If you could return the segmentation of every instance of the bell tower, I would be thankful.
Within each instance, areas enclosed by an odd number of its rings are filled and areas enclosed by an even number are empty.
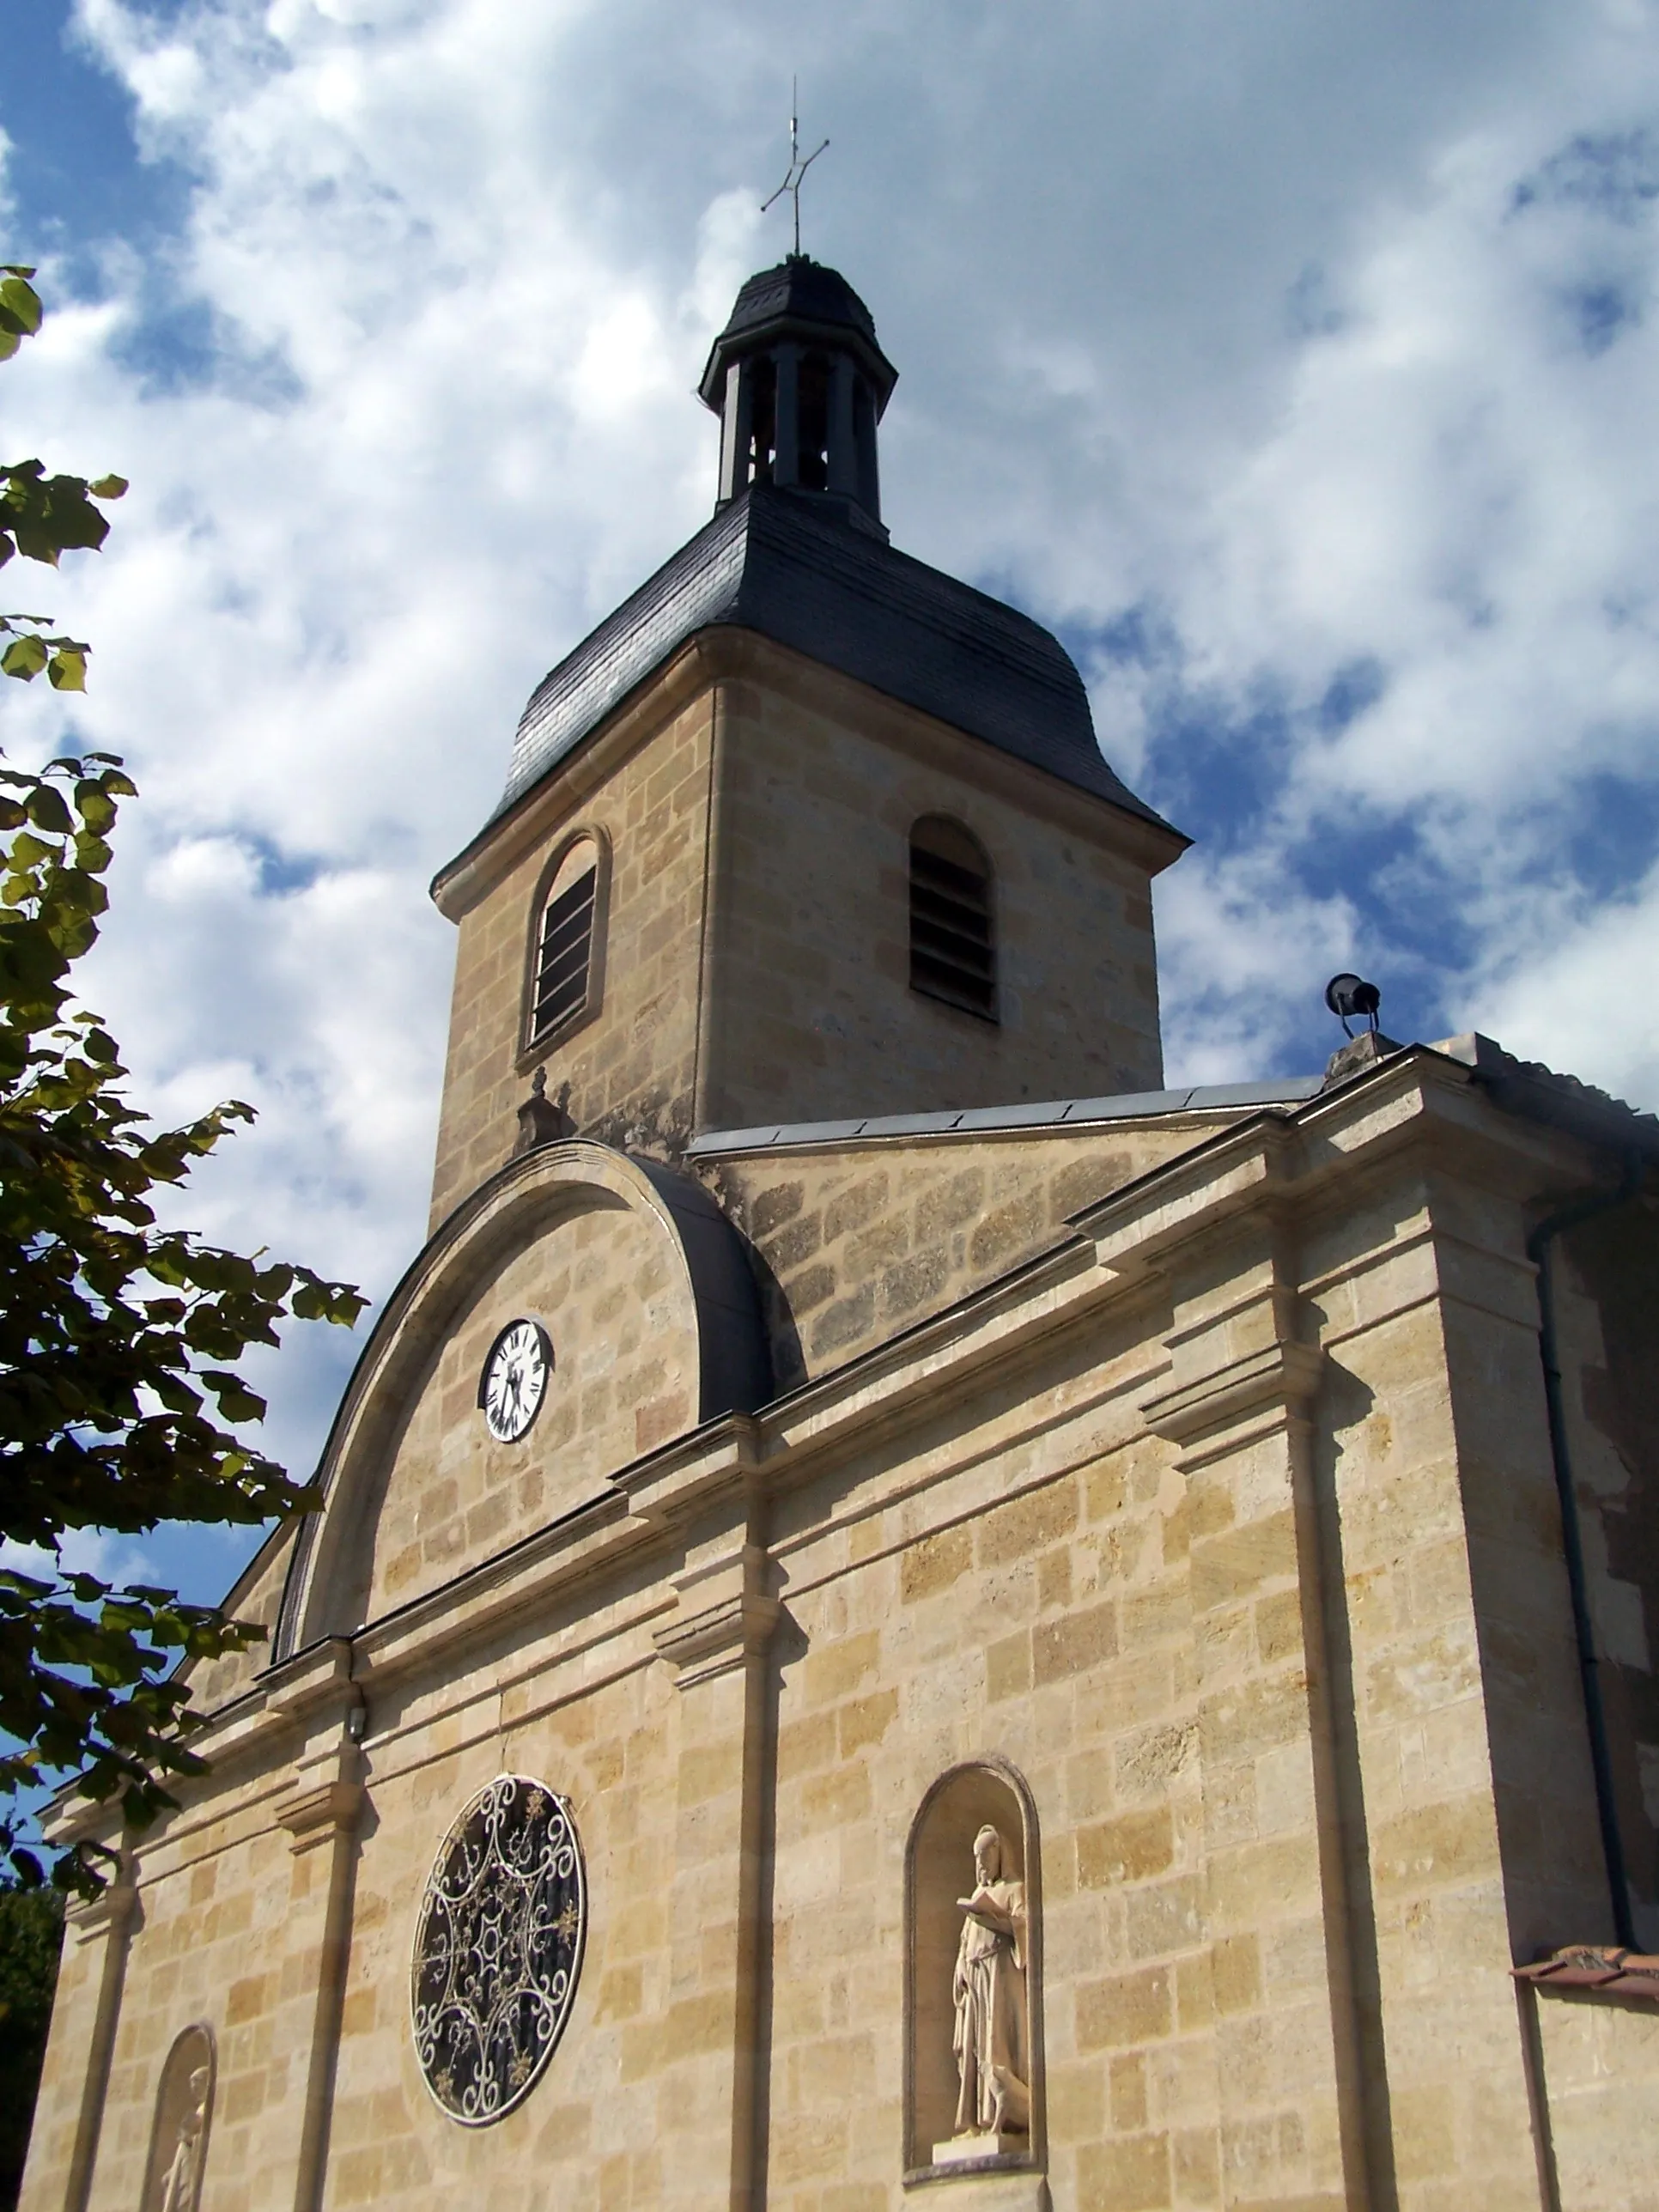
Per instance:
[[[882,519],[877,428],[896,379],[866,306],[842,276],[797,253],[744,283],[697,387],[721,425],[717,495],[712,520],[544,678],[521,716],[500,806],[432,887],[460,935],[433,1206],[440,1219],[524,1146],[574,1133],[672,1163],[702,1133],[1153,1091],[1162,1079],[1150,882],[1188,842],[1127,788],[1100,753],[1081,677],[1057,639],[1024,613],[893,549]]]

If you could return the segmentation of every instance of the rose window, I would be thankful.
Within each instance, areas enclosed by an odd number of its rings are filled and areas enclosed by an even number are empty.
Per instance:
[[[587,1919],[585,1875],[580,1843],[568,1803],[540,1783],[510,1774],[495,1779],[465,1807],[447,1838],[428,1879],[416,1936],[412,1974],[413,2023],[417,2057],[428,2087],[442,2109],[462,2124],[481,2125],[500,2118],[526,2098],[552,2056],[566,2024],[580,1967]]]

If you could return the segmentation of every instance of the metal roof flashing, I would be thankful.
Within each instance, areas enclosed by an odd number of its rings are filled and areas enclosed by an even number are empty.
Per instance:
[[[1601,1147],[1659,1158],[1659,1118],[1538,1063],[1522,1062],[1489,1038],[1474,1033],[1431,1044],[1402,1045],[1333,1085],[1324,1075],[963,1109],[870,1116],[702,1133],[686,1147],[694,1159],[738,1153],[921,1138],[962,1138],[994,1134],[1053,1135],[1089,1125],[1278,1111],[1288,1115],[1397,1070],[1408,1060],[1425,1056],[1458,1064],[1502,1110],[1559,1128]]]
[[[686,1150],[692,1158],[708,1158],[738,1153],[919,1138],[962,1138],[997,1134],[1052,1135],[1106,1122],[1155,1121],[1297,1108],[1317,1096],[1323,1079],[1310,1077],[999,1107],[866,1117],[706,1133],[692,1139]]]

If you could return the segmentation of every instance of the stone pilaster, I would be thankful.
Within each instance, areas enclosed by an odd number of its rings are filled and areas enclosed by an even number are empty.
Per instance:
[[[275,1814],[290,1838],[291,1863],[288,1940],[281,1991],[282,2029],[305,2086],[290,2155],[291,2193],[275,2181],[264,2202],[292,2203],[293,2212],[316,2212],[323,2199],[333,2090],[350,1945],[353,1895],[365,1794],[362,1779],[362,1692],[350,1679],[351,1646],[343,1639],[333,1639],[321,1661],[282,1687],[274,1698],[305,1731],[305,1741]]]
[[[684,2206],[750,2208],[762,2195],[767,1968],[763,1882],[772,1717],[769,1650],[780,1607],[768,1589],[768,1559],[751,1523],[693,1553],[675,1583],[678,1608],[654,1638],[683,1694],[671,1923],[670,1991],[667,2011],[656,2025],[659,2123],[665,2201]]]
[[[1323,1573],[1307,1407],[1319,1383],[1322,1353],[1297,1338],[1294,1277],[1273,1226],[1260,1221],[1176,1278],[1170,1384],[1144,1407],[1149,1426],[1179,1446],[1192,1522],[1190,1581],[1203,1784],[1205,1876],[1202,1915],[1214,1985],[1223,2202],[1374,2211],[1345,1906],[1341,1824],[1327,1696],[1322,1610]]]
[[[115,1876],[96,1897],[70,1908],[67,1918],[67,1939],[77,1947],[98,1947],[97,1993],[63,2202],[64,2212],[84,2212],[90,2198],[123,1996],[131,1940],[139,1917],[136,1863],[123,1851]]]

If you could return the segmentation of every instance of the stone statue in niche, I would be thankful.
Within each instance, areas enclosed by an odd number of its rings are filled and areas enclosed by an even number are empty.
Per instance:
[[[187,2092],[178,2121],[175,2144],[162,2178],[156,2212],[194,2212],[200,2179],[200,2163],[210,2076],[210,2069],[204,2065],[191,2071]]]
[[[1006,1840],[994,1826],[981,1827],[974,1841],[975,1885],[971,1896],[957,1900],[964,1916],[953,1977],[954,2045],[960,2085],[953,2142],[935,2148],[956,2158],[988,2154],[1004,2147],[1003,2137],[1020,2137],[1006,2148],[1024,2149],[1030,2120],[1029,2020],[1026,1974],[1027,1924],[1024,1884],[1006,1877],[1015,1863]]]
[[[213,2104],[216,2060],[210,2031],[198,2022],[183,2031],[173,2042],[163,2066],[158,2087],[149,2153],[140,2203],[143,2212],[195,2212],[200,2197]]]

